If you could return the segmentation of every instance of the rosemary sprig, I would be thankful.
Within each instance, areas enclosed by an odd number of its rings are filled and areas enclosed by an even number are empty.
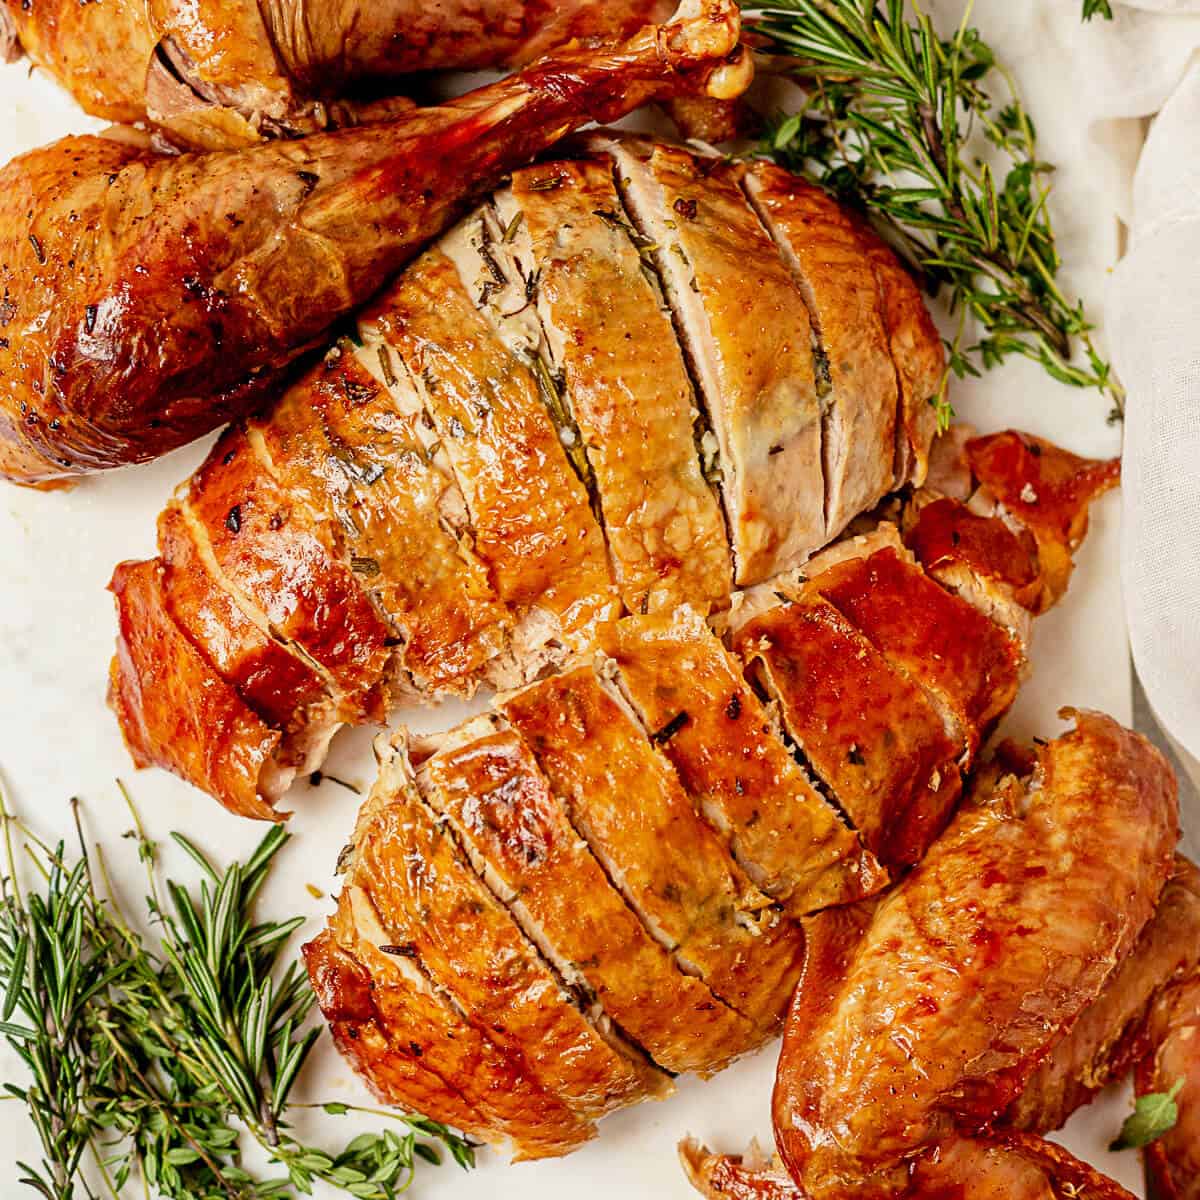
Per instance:
[[[1082,303],[1068,301],[1057,280],[1060,263],[1047,204],[1052,167],[1038,157],[1035,130],[1010,77],[969,23],[970,3],[953,37],[939,37],[928,16],[898,0],[781,0],[776,4],[746,10],[747,23],[807,89],[802,108],[772,121],[759,151],[811,176],[844,201],[863,210],[874,227],[935,292],[944,288],[959,329],[948,345],[950,369],[959,376],[976,375],[1017,353],[1039,362],[1054,378],[1072,386],[1098,388],[1113,400],[1112,418],[1121,414],[1123,393],[1093,343]],[[974,317],[981,334],[975,345],[964,346],[966,317]],[[943,397],[933,398],[943,422],[950,414]],[[992,91],[1003,91],[1006,101],[998,107]]]
[[[94,1183],[113,1199],[137,1176],[145,1193],[181,1200],[268,1200],[311,1191],[317,1179],[365,1200],[391,1200],[410,1185],[418,1158],[437,1163],[439,1142],[462,1167],[473,1165],[473,1145],[444,1126],[415,1115],[388,1114],[398,1127],[361,1134],[334,1153],[306,1145],[291,1133],[287,1114],[289,1094],[320,1033],[304,1021],[315,1001],[306,976],[294,963],[280,970],[284,947],[302,921],[254,922],[253,903],[288,835],[274,827],[248,859],[219,872],[187,838],[172,836],[203,874],[198,894],[158,875],[157,852],[133,810],[135,842],[148,879],[147,915],[158,936],[151,946],[126,918],[113,896],[101,851],[88,855],[74,802],[80,853],[69,857],[63,841],[50,848],[25,830],[25,846],[42,886],[23,893],[14,862],[11,816],[0,799],[9,874],[0,881],[0,1032],[29,1068],[31,1083],[3,1085],[5,1092],[25,1102],[43,1148],[40,1165],[20,1164],[21,1182],[49,1200],[95,1199]],[[240,1150],[247,1135],[285,1175],[264,1181],[247,1171]],[[321,1106],[330,1115],[369,1111],[334,1103]]]

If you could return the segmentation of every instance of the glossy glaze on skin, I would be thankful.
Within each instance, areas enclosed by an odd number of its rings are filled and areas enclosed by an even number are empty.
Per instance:
[[[1138,1065],[1136,1076],[1137,1095],[1167,1092],[1182,1080],[1183,1085],[1176,1098],[1178,1119],[1174,1127],[1146,1149],[1146,1165],[1161,1200],[1196,1200],[1200,1195],[1200,976],[1192,974],[1171,987],[1157,1000],[1148,1020],[1145,1035],[1151,1050]]]
[[[991,498],[1029,530],[1037,542],[1042,589],[1034,611],[1043,612],[1065,592],[1073,566],[1071,555],[1086,535],[1089,503],[1120,482],[1120,460],[1087,460],[1031,435],[1009,431],[969,441],[964,450],[973,474]]]
[[[391,945],[368,896],[351,883],[343,893],[330,927],[303,949],[309,974],[339,1049],[356,1067],[382,1101],[402,1093],[424,1112],[439,1112],[460,1129],[510,1146],[517,1158],[535,1158],[568,1152],[593,1136],[594,1126],[532,1080],[523,1057],[504,1052],[466,1021],[410,959],[379,947]]]
[[[616,153],[623,198],[641,232],[658,246],[656,259],[720,448],[723,494],[738,584],[755,583],[798,560],[826,542],[821,457],[821,411],[816,392],[811,325],[796,285],[738,185],[736,172],[712,162],[703,163],[677,148],[656,145],[644,152],[623,148]],[[760,264],[751,275],[744,270],[748,260]]]
[[[385,338],[395,345],[416,386],[460,482],[470,515],[474,544],[501,601],[520,612],[536,606],[551,613],[568,644],[586,644],[594,623],[616,614],[617,604],[609,595],[603,534],[589,507],[586,489],[572,470],[530,370],[517,361],[476,308],[453,262],[435,247],[415,262],[379,307],[378,324]]]
[[[198,4],[171,0],[104,0],[83,6],[72,0],[4,0],[0,13],[32,60],[56,76],[88,112],[114,121],[131,122],[147,117],[169,135],[191,145],[236,145],[264,135],[305,133],[370,110],[370,105],[331,103],[361,82],[384,82],[415,71],[518,66],[573,38],[624,38],[649,21],[665,19],[672,7],[659,0],[458,0],[433,6],[417,0],[348,0],[317,4],[309,0],[199,0]]]
[[[749,82],[748,58],[726,63],[738,40],[738,13],[728,0],[689,0],[690,13],[668,26],[648,26],[620,45],[569,50],[439,108],[419,110],[380,124],[222,153],[163,156],[146,147],[97,137],[69,138],[13,160],[0,174],[0,473],[17,482],[46,485],[77,473],[153,458],[260,404],[283,368],[320,339],[333,321],[363,301],[457,215],[464,202],[580,124],[618,117],[648,99],[689,90],[733,95]],[[38,195],[36,211],[24,198]]]
[[[882,315],[882,298],[868,252],[868,243],[855,224],[827,194],[772,164],[757,164],[744,174],[743,185],[762,219],[784,251],[803,293],[823,357],[818,369],[829,372],[820,389],[824,411],[823,448],[826,497],[826,534],[831,537],[892,486],[898,406],[897,376]]]
[[[882,902],[841,979],[824,984],[833,1003],[815,1005],[799,990],[788,1026],[774,1098],[775,1129],[784,1162],[813,1198],[902,1196],[908,1176],[907,1163],[963,1131],[987,1127],[1011,1103],[1053,1041],[1099,994],[1111,970],[1133,949],[1171,872],[1178,822],[1174,777],[1151,744],[1098,714],[1082,713],[1075,731],[1039,748],[1035,773],[1024,779],[994,770],[913,872]]]
[[[779,701],[783,726],[861,835],[867,848],[890,868],[917,862],[949,816],[960,792],[959,749],[946,730],[944,720],[920,688],[898,672],[858,629],[818,594],[777,607],[741,627],[734,644],[748,664],[759,664],[767,691]]]
[[[650,733],[686,718],[661,748],[699,811],[724,836],[736,859],[758,886],[795,917],[832,905],[854,901],[885,887],[890,877],[809,781],[778,736],[763,705],[742,676],[740,665],[698,615],[684,608],[672,615],[629,617],[603,631],[599,645],[618,667],[617,683]]]
[[[1175,980],[1191,974],[1200,964],[1200,870],[1188,860],[1177,855],[1172,878],[1165,887],[1157,909],[1134,948],[1106,982],[1098,1000],[1085,1011],[1029,1079],[1025,1089],[1004,1119],[1018,1129],[1047,1131],[1060,1128],[1072,1114],[1109,1083],[1123,1078],[1147,1050],[1147,1017],[1158,996]]]
[[[817,577],[811,587],[836,607],[887,657],[888,661],[923,688],[948,715],[968,754],[973,755],[1000,715],[1007,711],[1016,697],[1024,655],[1014,638],[965,600],[947,591],[892,548],[865,557],[848,560]]]
[[[594,473],[616,580],[627,611],[659,611],[686,601],[702,611],[723,605],[731,589],[730,557],[719,503],[702,474],[695,446],[697,410],[683,358],[657,289],[646,279],[618,196],[610,159],[533,167],[515,174],[511,194],[530,237],[533,270],[539,271],[538,301],[555,367],[564,375],[564,388]]]
[[[425,765],[420,778],[427,801],[447,818],[488,883],[513,909],[529,935],[540,946],[551,948],[565,975],[600,1004],[606,1014],[665,1070],[709,1074],[728,1064],[756,1035],[748,1022],[723,1004],[699,978],[681,971],[671,956],[649,933],[610,882],[593,852],[571,823],[565,803],[553,793],[526,744],[511,730],[483,730],[480,737],[439,750]]]
[[[162,566],[154,561],[119,565],[110,584],[121,614],[116,655],[110,675],[109,702],[119,715],[125,739],[136,765],[158,762],[196,781],[235,813],[275,821],[284,818],[259,796],[260,777],[282,736],[263,722],[213,669],[172,620],[163,597]]]
[[[423,687],[471,692],[470,675],[501,648],[512,619],[491,588],[486,570],[445,516],[445,508],[456,484],[429,453],[421,428],[420,400],[410,391],[402,402],[395,394],[408,385],[393,351],[383,341],[372,346],[377,364],[387,354],[393,387],[368,370],[372,347],[356,348],[347,338],[294,386],[268,416],[253,423],[286,489],[331,529],[343,561],[394,633],[399,663]]]
[[[731,1007],[751,1021],[761,1042],[778,1030],[798,969],[804,941],[798,927],[772,908],[770,900],[751,884],[715,833],[701,820],[672,770],[642,730],[605,689],[589,663],[505,697],[498,706],[532,750],[555,792],[566,799],[573,823],[587,839],[644,922]]]
[[[669,1091],[669,1081],[634,1052],[618,1050],[589,1022],[502,904],[494,897],[460,851],[450,830],[420,798],[401,744],[384,768],[356,832],[354,876],[373,904],[392,943],[411,955],[424,973],[441,984],[473,1027],[503,1050],[524,1058],[530,1075],[582,1117],[592,1121],[625,1104]]]

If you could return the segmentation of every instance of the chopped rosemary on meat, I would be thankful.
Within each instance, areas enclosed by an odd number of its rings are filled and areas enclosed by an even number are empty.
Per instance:
[[[540,353],[531,353],[526,360],[537,382],[540,397],[550,415],[564,450],[573,469],[587,491],[591,508],[598,521],[602,520],[596,482],[582,436],[564,397],[562,382],[552,372]]]
[[[953,37],[939,37],[926,13],[910,11],[902,0],[863,4],[862,0],[784,0],[768,6],[746,6],[748,31],[766,40],[781,65],[794,58],[791,71],[808,93],[800,110],[773,119],[758,150],[793,170],[809,174],[844,202],[857,207],[934,293],[943,289],[960,324],[948,345],[950,369],[959,376],[976,375],[1015,354],[1035,360],[1053,377],[1072,386],[1097,388],[1112,400],[1111,420],[1121,417],[1124,393],[1092,341],[1082,302],[1070,302],[1058,284],[1059,258],[1047,205],[1053,168],[1037,155],[1035,126],[1023,109],[1011,77],[969,24],[970,5]],[[944,394],[931,398],[943,426],[952,414]],[[967,317],[973,318],[980,336],[967,345]],[[1105,11],[1103,1],[1088,0],[1084,16]],[[1003,103],[993,99],[988,84],[1007,93]]]
[[[304,919],[255,923],[253,904],[288,834],[274,827],[248,859],[219,872],[187,839],[172,835],[203,875],[198,893],[160,876],[157,853],[133,809],[132,838],[147,872],[148,892],[141,921],[131,922],[112,894],[103,850],[86,848],[75,802],[78,851],[47,845],[19,826],[0,801],[8,866],[0,894],[0,1033],[29,1068],[31,1082],[5,1084],[5,1091],[24,1102],[43,1148],[40,1165],[18,1164],[22,1183],[49,1200],[95,1197],[95,1180],[114,1199],[127,1182],[141,1177],[144,1193],[184,1200],[258,1200],[310,1192],[318,1179],[364,1200],[391,1200],[410,1183],[419,1158],[438,1163],[437,1141],[464,1168],[473,1164],[473,1146],[446,1127],[418,1116],[385,1113],[398,1127],[356,1135],[339,1151],[328,1152],[300,1141],[289,1127],[289,1094],[320,1033],[305,1022],[315,1000],[303,970],[293,963],[281,970],[285,945]],[[26,892],[18,882],[14,861],[13,828],[20,830],[40,883]],[[248,1135],[284,1178],[259,1179],[244,1164],[240,1141]],[[333,1102],[321,1107],[330,1115],[369,1111]]]
[[[671,740],[680,730],[686,726],[690,719],[689,714],[685,711],[680,711],[664,725],[650,735],[653,743],[661,745]]]

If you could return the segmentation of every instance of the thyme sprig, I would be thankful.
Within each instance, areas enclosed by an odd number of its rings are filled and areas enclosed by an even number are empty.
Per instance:
[[[24,892],[19,885],[12,837],[14,821],[0,798],[8,871],[0,883],[0,1032],[30,1070],[28,1085],[4,1084],[5,1092],[25,1102],[42,1146],[41,1164],[20,1163],[21,1182],[49,1200],[118,1196],[128,1181],[140,1178],[143,1192],[179,1200],[272,1200],[311,1191],[319,1179],[363,1200],[391,1200],[410,1185],[418,1159],[438,1163],[437,1142],[463,1167],[473,1165],[472,1144],[440,1124],[415,1115],[387,1114],[397,1126],[359,1135],[333,1153],[306,1144],[290,1131],[288,1096],[320,1033],[305,1022],[314,1000],[306,975],[294,962],[281,970],[286,942],[303,921],[255,922],[253,904],[288,834],[274,827],[248,859],[219,872],[190,840],[172,835],[202,873],[198,892],[159,876],[156,845],[146,835],[133,808],[132,838],[147,874],[146,912],[156,937],[147,940],[124,915],[109,884],[102,850],[87,850],[74,801],[79,854],[69,854],[64,841],[50,847],[24,830],[25,849],[42,885]],[[243,1163],[242,1144],[248,1137],[284,1175],[260,1180]],[[332,1102],[321,1107],[330,1115],[372,1111]]]
[[[791,169],[810,174],[845,202],[858,207],[934,293],[943,289],[960,323],[948,345],[950,369],[959,376],[976,375],[1015,354],[1031,358],[1062,383],[1099,389],[1112,399],[1114,418],[1122,411],[1123,392],[1094,345],[1082,303],[1069,300],[1058,283],[1060,262],[1047,203],[1053,168],[1038,156],[1035,130],[1010,77],[969,22],[970,3],[954,36],[940,38],[927,15],[899,0],[784,0],[766,7],[746,8],[747,24],[807,90],[801,109],[772,120],[759,150]],[[976,321],[979,341],[965,346],[968,315]],[[935,398],[942,420],[949,416],[944,397]]]

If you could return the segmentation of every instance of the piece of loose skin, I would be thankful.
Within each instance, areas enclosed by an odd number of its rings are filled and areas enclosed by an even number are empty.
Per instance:
[[[701,472],[696,443],[697,410],[682,353],[656,287],[647,278],[613,180],[610,160],[543,163],[514,174],[511,191],[495,198],[500,221],[528,246],[527,270],[534,272],[537,304],[553,372],[561,374],[563,388],[591,466],[617,585],[628,612],[656,611],[687,603],[703,612],[725,603],[731,587],[729,553],[720,505]]]
[[[473,1136],[511,1150],[518,1160],[564,1155],[595,1135],[595,1124],[577,1115],[533,1079],[523,1057],[502,1050],[464,1018],[451,999],[392,943],[368,894],[349,880],[326,929],[304,948],[304,957],[317,999],[339,1049],[359,1071],[381,1102],[433,1115]]]
[[[804,941],[798,926],[781,915],[737,866],[723,842],[698,815],[675,774],[632,715],[604,685],[589,662],[502,698],[499,709],[530,747],[555,792],[566,800],[572,821],[651,933],[675,954],[681,966],[703,978],[717,996],[752,1023],[760,1043],[777,1031],[798,969]],[[653,734],[656,741],[669,736],[669,729]]]
[[[656,245],[655,260],[719,448],[722,488],[738,585],[755,584],[804,558],[826,541],[821,405],[816,392],[811,327],[803,300],[789,270],[753,212],[731,169],[700,163],[683,150],[657,145],[650,149],[608,138],[594,142],[613,154],[623,202],[640,232]]]
[[[744,172],[741,184],[790,266],[808,308],[817,348],[818,393],[824,402],[823,443],[825,485],[826,539],[832,539],[858,514],[870,508],[885,493],[909,481],[893,476],[899,388],[883,321],[877,280],[867,252],[867,239],[831,197],[775,165],[758,162]]]
[[[1132,951],[1170,875],[1179,830],[1175,780],[1167,763],[1148,742],[1097,713],[1077,713],[1077,729],[1039,748],[1034,773],[1023,779],[994,767],[921,862],[883,901],[841,975],[812,988],[807,973],[789,1017],[774,1099],[775,1130],[783,1161],[814,1200],[904,1195],[912,1160],[955,1141],[958,1130],[988,1127],[1012,1102],[1056,1039],[1098,995],[1117,964]]]
[[[648,732],[676,727],[660,746],[699,811],[722,836],[751,880],[795,918],[824,907],[855,901],[886,886],[891,877],[817,791],[784,744],[764,706],[746,682],[737,663],[698,615],[684,608],[671,615],[631,616],[602,630],[600,647],[617,667],[616,681]]]
[[[665,1069],[678,1073],[693,1071],[708,1075],[728,1064],[756,1036],[749,1023],[721,1002],[701,980],[680,970],[670,953],[652,937],[606,875],[599,861],[572,825],[564,802],[554,794],[527,746],[514,731],[483,718],[440,738],[438,748],[417,774],[425,798],[452,827],[479,874],[567,982],[583,995],[591,995],[611,1020]]]
[[[748,52],[737,50],[740,16],[733,0],[687,0],[669,24],[646,26],[621,43],[569,49],[438,108],[416,109],[390,121],[228,152],[162,156],[144,142],[75,136],[17,158],[0,172],[0,296],[6,331],[0,349],[0,475],[22,484],[59,485],[75,474],[151,459],[261,405],[290,363],[317,343],[335,320],[364,302],[424,245],[450,225],[468,201],[569,132],[593,120],[615,120],[647,100],[700,91],[726,99],[743,91],[753,74]]]
[[[591,1021],[462,854],[448,825],[423,800],[408,762],[402,735],[382,764],[381,772],[355,833],[353,879],[370,897],[392,944],[402,947],[431,979],[451,996],[469,1023],[504,1050],[525,1058],[530,1075],[582,1117],[592,1121],[623,1105],[670,1091],[669,1080],[612,1030],[600,1013]]]

